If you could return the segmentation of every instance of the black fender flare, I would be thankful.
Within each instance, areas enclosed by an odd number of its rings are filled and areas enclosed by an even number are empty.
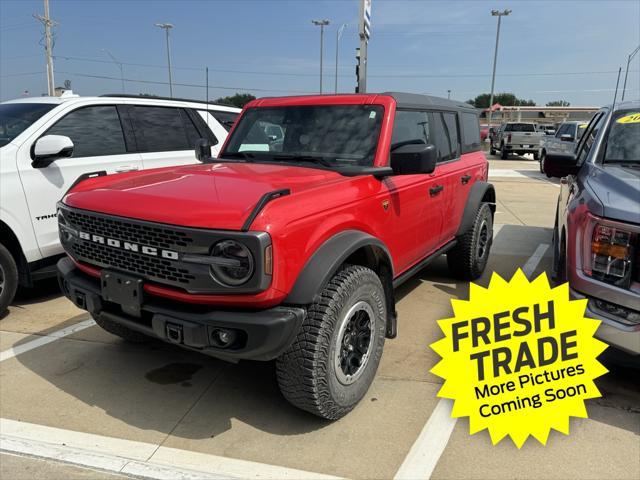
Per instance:
[[[293,287],[285,300],[285,304],[298,305],[312,304],[317,299],[319,294],[335,273],[348,257],[362,247],[373,246],[387,257],[383,260],[392,268],[391,256],[387,248],[381,240],[364,232],[356,230],[346,230],[335,235],[324,242],[310,257],[299,274]],[[393,279],[393,271],[389,272]]]
[[[477,212],[484,198],[489,198],[485,203],[489,203],[493,214],[495,214],[495,190],[492,184],[482,181],[476,181],[473,185],[467,199],[467,201],[456,236],[458,237],[465,234],[473,225]]]

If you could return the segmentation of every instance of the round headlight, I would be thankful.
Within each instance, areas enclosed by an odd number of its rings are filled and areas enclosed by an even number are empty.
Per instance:
[[[253,274],[254,270],[254,261],[253,256],[249,249],[243,244],[234,240],[224,240],[215,244],[210,254],[218,261],[210,267],[212,277],[220,283],[226,286],[239,286],[247,282]]]

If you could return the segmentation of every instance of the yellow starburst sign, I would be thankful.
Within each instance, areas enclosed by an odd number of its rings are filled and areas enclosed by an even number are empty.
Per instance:
[[[568,283],[552,289],[544,273],[530,282],[519,269],[509,282],[494,273],[487,289],[471,283],[469,300],[451,300],[455,317],[438,321],[445,337],[430,346],[443,358],[431,371],[445,380],[437,396],[454,400],[453,417],[469,417],[471,435],[487,428],[494,445],[508,435],[520,449],[530,434],[545,445],[551,428],[569,434],[569,416],[587,417],[584,400],[601,396],[593,380],[608,371],[596,359],[607,345],[593,337],[600,321],[584,317],[586,300],[569,300]]]

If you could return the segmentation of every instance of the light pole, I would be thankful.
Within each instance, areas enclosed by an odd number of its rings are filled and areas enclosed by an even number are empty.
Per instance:
[[[169,32],[174,26],[169,23],[156,23],[155,26],[165,30],[166,36],[166,41],[167,55],[168,65],[169,81],[170,97],[173,97],[172,78],[171,60],[170,47],[169,36]]]
[[[503,16],[507,16],[513,11],[509,9],[505,9],[505,10],[501,12],[497,10],[492,10],[491,12],[492,16],[497,16],[498,18],[496,39],[494,55],[493,68],[491,88],[490,97],[489,108],[488,123],[489,129],[492,125],[492,109],[494,93],[495,78],[497,58],[500,32],[501,18]]]
[[[626,68],[625,76],[623,85],[623,89],[621,101],[624,101],[628,73],[630,64],[633,58],[640,50],[640,44],[628,57]]]
[[[329,20],[324,19],[322,20],[312,20],[312,23],[317,26],[320,26],[320,88],[319,93],[322,94],[323,86],[323,52],[324,30],[325,26],[329,25]]]
[[[448,97],[446,98],[450,99],[451,91],[449,88],[447,91]]]
[[[102,51],[106,53],[112,60],[120,70],[121,82],[122,93],[125,93],[125,82],[124,78],[123,65],[121,61],[120,63],[110,51],[106,49],[102,49]]]
[[[335,65],[335,82],[334,93],[338,93],[338,72],[339,50],[339,44],[342,34],[344,30],[348,24],[344,23],[338,28],[336,36],[336,42]]]

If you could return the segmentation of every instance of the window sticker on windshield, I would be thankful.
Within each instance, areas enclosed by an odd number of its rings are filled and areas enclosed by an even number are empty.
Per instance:
[[[586,128],[588,124],[582,124],[577,127],[580,129],[584,129]]]
[[[629,123],[640,123],[640,112],[636,112],[624,116],[617,119],[616,123],[626,124]]]
[[[375,119],[376,115],[376,112],[375,111],[371,111],[369,115],[370,120],[371,119]]]

